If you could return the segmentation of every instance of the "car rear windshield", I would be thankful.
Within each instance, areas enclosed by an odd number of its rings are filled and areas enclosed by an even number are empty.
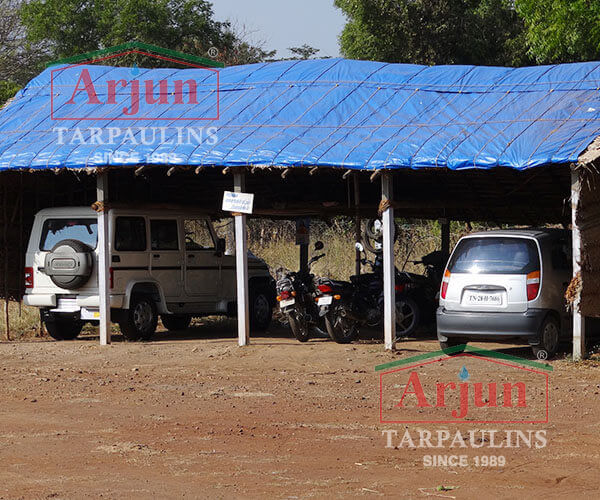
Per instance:
[[[40,250],[45,251],[50,251],[59,242],[66,239],[73,239],[84,243],[95,250],[97,243],[97,223],[96,219],[90,218],[62,218],[60,219],[48,219],[44,222],[42,232],[40,244]]]
[[[482,238],[467,238],[460,241],[449,263],[448,268],[451,273],[486,274],[526,274],[540,269],[539,255],[536,243],[530,239],[510,237],[484,237]]]

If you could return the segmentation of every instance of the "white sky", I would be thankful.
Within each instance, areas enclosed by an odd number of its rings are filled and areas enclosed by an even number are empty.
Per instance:
[[[250,34],[248,38],[251,42],[265,42],[264,47],[267,50],[277,49],[277,57],[288,57],[292,55],[286,48],[307,44],[319,49],[317,56],[339,57],[338,37],[345,23],[345,18],[341,11],[333,6],[333,0],[212,0],[215,18],[220,21],[230,20],[241,29],[243,25]]]

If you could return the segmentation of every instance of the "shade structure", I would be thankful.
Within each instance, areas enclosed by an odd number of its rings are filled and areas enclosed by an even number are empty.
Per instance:
[[[218,69],[146,69],[90,65],[50,67],[31,81],[0,113],[0,170],[19,169],[94,168],[108,166],[164,165],[219,166],[316,166],[355,169],[445,168],[452,169],[507,167],[521,170],[538,166],[573,162],[600,132],[600,63],[596,62],[517,68],[463,66],[427,66],[333,59],[273,62]],[[158,98],[160,81],[193,80],[197,86],[196,100],[186,94],[182,104],[148,104],[141,96],[137,113],[127,115],[124,110],[132,110],[130,86],[119,86],[111,102],[108,82],[152,82]],[[89,97],[86,92],[78,92],[74,110],[66,111],[66,104],[77,84],[71,73],[87,71],[99,102],[76,105]],[[181,140],[180,130],[196,127],[192,140]],[[94,129],[111,133],[91,139]],[[174,89],[169,86],[165,92],[172,98]]]

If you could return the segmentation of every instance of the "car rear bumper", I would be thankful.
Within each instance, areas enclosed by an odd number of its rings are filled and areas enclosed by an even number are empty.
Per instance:
[[[548,312],[546,309],[529,309],[525,312],[521,313],[491,312],[473,312],[451,311],[439,307],[437,311],[437,333],[439,341],[447,341],[449,337],[457,337],[467,340],[501,340],[515,337],[526,338],[530,344],[537,344],[540,327]]]

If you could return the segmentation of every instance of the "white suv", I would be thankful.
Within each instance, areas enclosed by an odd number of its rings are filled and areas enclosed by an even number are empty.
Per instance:
[[[540,359],[545,359],[556,352],[560,338],[569,335],[571,324],[564,295],[572,275],[570,231],[557,229],[531,229],[527,230],[498,230],[468,235],[458,242],[448,262],[441,286],[439,306],[437,313],[437,328],[438,338],[443,349],[460,346],[470,340],[496,341],[516,338],[523,339],[532,346],[534,354]]]
[[[110,262],[109,279],[111,319],[119,324],[122,332],[128,340],[148,340],[155,331],[159,314],[165,327],[170,330],[185,329],[192,317],[214,314],[236,315],[236,290],[235,257],[225,254],[225,240],[218,237],[209,217],[186,210],[151,210],[111,208],[108,212]],[[57,340],[75,339],[86,322],[97,323],[99,319],[99,300],[97,278],[97,213],[89,207],[67,207],[42,210],[36,214],[27,250],[25,276],[26,285],[25,304],[40,308],[42,318],[50,335]],[[250,254],[248,260],[251,328],[264,331],[269,325],[275,300],[275,287],[266,263]]]

